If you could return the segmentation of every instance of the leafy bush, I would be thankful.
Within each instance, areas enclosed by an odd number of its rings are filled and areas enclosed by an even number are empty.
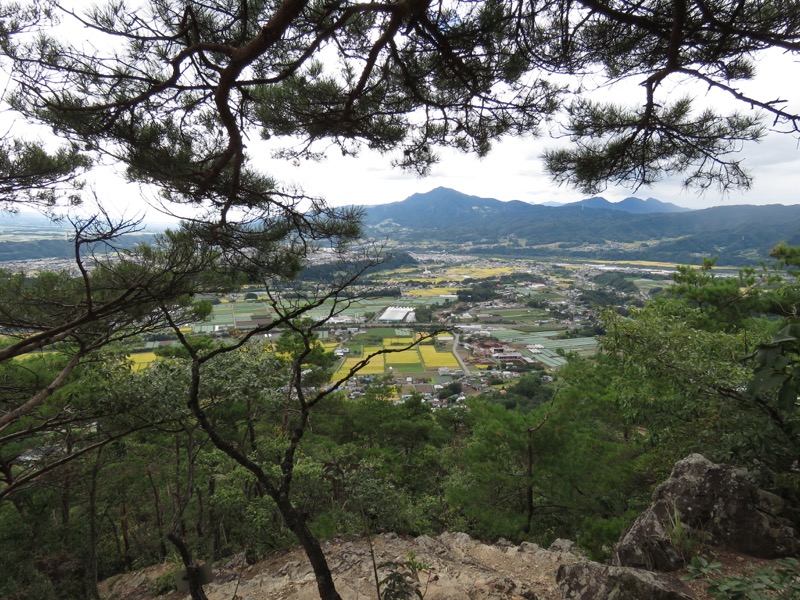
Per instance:
[[[773,566],[756,569],[742,575],[730,575],[724,576],[720,574],[721,563],[714,561],[710,561],[700,556],[695,556],[688,567],[691,579],[699,579],[708,583],[707,589],[715,600],[767,600],[800,598],[800,563],[792,558],[777,560]]]
[[[589,558],[598,561],[602,561],[608,558],[610,554],[610,549],[631,523],[635,516],[631,514],[626,514],[618,517],[604,518],[588,517],[582,521],[577,541],[578,545],[586,551]]]
[[[423,589],[419,576],[420,572],[429,569],[428,565],[417,560],[414,553],[410,552],[407,561],[401,562],[393,561],[381,564],[380,568],[390,568],[389,573],[379,582],[380,600],[409,600],[415,598],[423,600],[427,586]]]
[[[175,571],[169,571],[157,577],[150,585],[150,590],[154,595],[159,596],[169,593],[175,589],[175,578],[176,574]]]

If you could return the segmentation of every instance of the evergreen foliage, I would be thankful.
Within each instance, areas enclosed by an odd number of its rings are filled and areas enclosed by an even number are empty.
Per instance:
[[[192,560],[245,548],[251,558],[296,538],[312,564],[321,598],[339,598],[317,536],[357,531],[367,517],[378,527],[412,534],[458,527],[486,537],[545,539],[569,530],[597,546],[620,524],[669,462],[691,447],[764,467],[787,487],[795,483],[786,467],[797,454],[796,337],[791,329],[769,342],[776,322],[756,319],[726,284],[684,274],[674,297],[607,321],[606,354],[590,366],[580,365],[557,396],[527,378],[512,390],[529,404],[512,408],[481,400],[434,414],[418,397],[395,405],[387,388],[374,390],[362,402],[343,402],[337,392],[370,359],[368,355],[341,380],[327,387],[329,362],[313,332],[354,301],[350,289],[379,258],[372,248],[357,257],[343,254],[361,232],[362,210],[333,207],[265,174],[245,143],[255,135],[276,141],[276,155],[291,160],[320,159],[328,147],[350,156],[365,147],[389,155],[395,165],[424,175],[444,147],[485,155],[503,135],[534,135],[547,120],[559,119],[575,145],[545,156],[554,179],[593,191],[608,182],[640,185],[681,173],[690,187],[748,187],[750,179],[733,150],[764,135],[765,123],[797,132],[798,118],[777,99],[744,94],[736,86],[755,75],[754,53],[771,48],[799,52],[800,12],[793,2],[603,2],[416,2],[157,0],[142,3],[108,2],[74,13],[55,2],[4,3],[0,12],[0,48],[11,72],[10,108],[65,141],[53,151],[32,140],[0,139],[0,201],[8,205],[74,205],[91,196],[79,178],[92,163],[115,160],[130,181],[157,189],[164,210],[193,214],[173,230],[129,250],[119,240],[139,227],[135,220],[113,219],[105,198],[96,213],[72,223],[73,272],[0,274],[0,324],[7,336],[0,351],[0,526],[4,598],[96,596],[98,578],[166,558],[168,540],[187,569],[193,600],[205,599]],[[181,325],[210,311],[200,295],[238,290],[243,282],[259,283],[276,318],[225,345],[187,338]],[[131,372],[118,349],[120,341],[167,327],[177,336],[183,351],[140,373]],[[674,78],[690,78],[762,112],[721,114],[667,93]],[[324,246],[352,266],[323,291],[293,284],[316,250]],[[598,103],[581,74],[642,82],[643,98],[629,106]],[[95,36],[91,45],[58,33],[60,18],[84,25]],[[748,395],[751,372],[738,358],[761,341],[760,368]],[[757,309],[779,317],[786,286],[770,280],[768,308]],[[256,345],[257,337],[282,327],[288,332],[278,348]],[[599,474],[598,454],[616,467]]]

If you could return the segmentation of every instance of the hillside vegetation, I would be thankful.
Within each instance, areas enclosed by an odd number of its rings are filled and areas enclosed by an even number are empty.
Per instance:
[[[558,208],[471,198],[446,190],[375,210],[325,201],[334,177],[356,187],[378,158],[407,173],[427,175],[450,149],[482,158],[502,139],[556,131],[566,142],[543,152],[543,168],[553,181],[592,195],[617,184],[637,189],[667,178],[708,194],[751,188],[754,176],[744,165],[783,160],[766,153],[746,164],[743,152],[765,137],[800,132],[800,110],[760,77],[759,56],[786,55],[784,82],[796,80],[800,41],[800,5],[794,2],[675,0],[376,1],[340,0],[104,0],[90,3],[18,0],[0,3],[0,54],[6,76],[0,106],[14,123],[0,132],[0,208],[39,210],[65,223],[69,259],[11,262],[0,274],[0,596],[12,600],[99,598],[99,580],[167,561],[183,566],[191,600],[208,600],[203,562],[238,555],[251,564],[275,550],[299,543],[308,565],[285,571],[312,579],[321,600],[342,600],[323,541],[335,536],[434,535],[446,530],[518,544],[571,537],[594,558],[603,557],[677,459],[694,452],[748,469],[774,503],[789,502],[789,530],[799,518],[798,456],[800,207],[727,207],[687,213],[632,200],[612,211],[597,199]],[[439,285],[416,285],[431,274],[400,255],[395,270],[376,273],[397,240],[446,264],[459,256],[559,256],[548,275],[531,259],[522,271],[449,274]],[[679,261],[671,285],[648,284],[589,278],[608,265],[575,269],[586,256]],[[179,223],[133,247],[126,242],[142,232],[142,213],[128,204],[127,190]],[[361,160],[319,181],[275,167],[267,156],[296,167],[330,154]],[[696,548],[673,509],[668,528],[688,557]],[[38,255],[55,252],[54,238],[29,230]],[[109,174],[133,185],[99,191],[92,182]],[[771,254],[778,265],[723,272],[716,268],[756,264]],[[6,256],[23,257],[22,240],[4,238]],[[444,290],[396,303],[413,287]],[[492,366],[470,382],[457,372]],[[381,319],[403,323],[380,336]],[[422,595],[395,587],[394,596]]]
[[[665,294],[624,316],[609,310],[603,318],[602,352],[591,359],[573,355],[550,383],[537,370],[508,385],[435,410],[415,395],[398,402],[395,386],[379,376],[358,399],[329,393],[314,407],[292,463],[291,496],[317,539],[388,532],[412,537],[460,530],[482,540],[531,541],[545,546],[558,537],[574,539],[594,558],[604,559],[611,544],[648,502],[653,486],[665,477],[676,460],[693,451],[753,469],[763,486],[796,503],[800,484],[792,466],[800,446],[795,400],[799,381],[793,371],[799,348],[792,328],[777,332],[793,316],[784,310],[800,297],[792,273],[779,280],[746,271],[737,278],[717,277],[710,261],[702,270],[682,268]],[[185,390],[191,386],[191,356],[172,351],[143,369],[131,369],[111,351],[79,369],[45,404],[6,430],[1,451],[6,477],[0,495],[10,500],[0,505],[0,554],[6,566],[0,589],[10,599],[82,598],[101,578],[177,557],[173,537],[194,558],[216,561],[242,551],[251,563],[296,542],[277,506],[246,467],[210,444],[185,404]],[[204,364],[201,396],[204,413],[225,442],[272,477],[278,474],[300,417],[287,387],[297,360],[302,360],[306,393],[328,382],[334,363],[320,344],[286,333],[275,347],[253,342]],[[4,365],[3,380],[23,393],[62,364],[66,357],[54,352]],[[630,283],[611,272],[595,279],[629,289]],[[220,342],[194,340],[191,347],[212,353]],[[794,269],[794,251],[786,246],[779,258]],[[413,339],[396,339],[398,350]],[[761,348],[748,362],[741,358]]]

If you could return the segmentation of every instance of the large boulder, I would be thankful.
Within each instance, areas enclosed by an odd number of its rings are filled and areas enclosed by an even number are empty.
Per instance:
[[[646,570],[668,572],[679,569],[685,564],[684,554],[672,530],[670,519],[674,518],[674,514],[669,513],[670,508],[661,503],[656,502],[637,518],[616,544],[612,558],[612,565],[632,567]],[[692,534],[687,529],[686,536]]]
[[[597,600],[602,599],[627,600],[690,600],[694,597],[690,589],[681,581],[667,576],[638,569],[604,565],[589,561],[560,565],[556,578],[564,600]]]
[[[745,471],[726,465],[715,464],[697,453],[677,462],[670,477],[655,490],[652,504],[633,524],[616,545],[612,561],[614,565],[670,572],[683,566],[692,544],[700,542],[724,546],[759,558],[775,558],[796,555],[800,547],[793,524],[786,516],[785,505],[780,498],[755,486]]]

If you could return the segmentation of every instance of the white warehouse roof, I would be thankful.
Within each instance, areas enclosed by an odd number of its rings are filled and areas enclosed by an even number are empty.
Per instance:
[[[389,306],[378,319],[380,321],[415,321],[414,309],[413,307]]]

